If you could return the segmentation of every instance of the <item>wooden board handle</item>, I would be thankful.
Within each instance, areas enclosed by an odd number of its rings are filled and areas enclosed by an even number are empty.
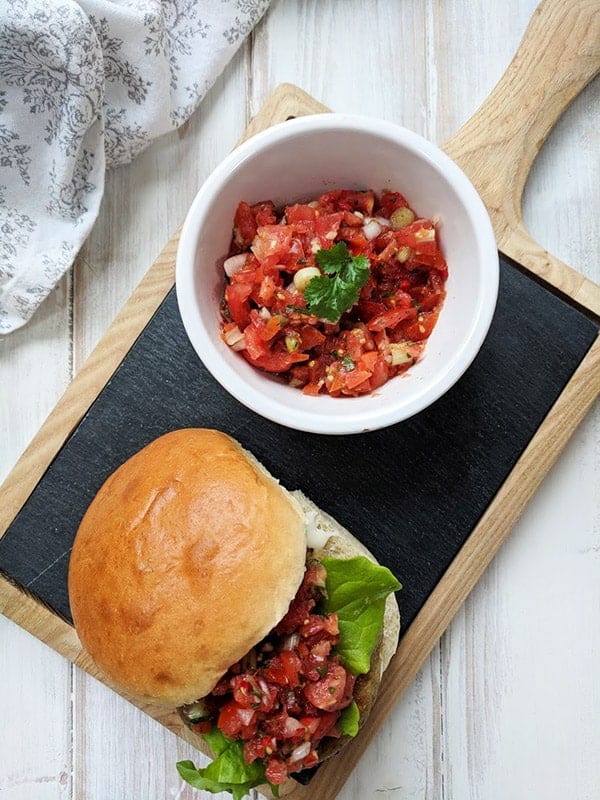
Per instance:
[[[535,11],[517,52],[498,84],[473,116],[443,147],[469,176],[487,205],[501,250],[561,290],[567,292],[600,316],[600,288],[549,254],[532,239],[523,222],[521,210],[523,191],[532,163],[554,125],[571,101],[600,70],[600,0],[543,0]]]

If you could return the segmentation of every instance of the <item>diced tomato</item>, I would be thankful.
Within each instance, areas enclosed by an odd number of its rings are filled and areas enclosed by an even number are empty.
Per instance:
[[[410,207],[401,192],[384,191],[378,198],[373,191],[338,189],[323,194],[314,202],[289,204],[281,215],[270,201],[239,204],[234,217],[234,237],[229,255],[245,253],[245,264],[229,278],[221,305],[223,334],[234,331],[230,344],[253,366],[282,376],[309,396],[327,392],[334,397],[364,395],[376,389],[419,359],[443,305],[448,270],[433,221],[416,216],[412,223],[398,230],[384,224],[378,236],[367,241],[364,231],[365,216],[375,216],[390,219],[396,209]],[[319,249],[327,249],[339,242],[345,242],[351,254],[367,257],[371,273],[360,291],[358,303],[346,311],[334,324],[309,313],[311,303],[294,283],[295,274],[304,267],[319,266],[315,256]],[[392,363],[390,345],[401,341],[412,358],[398,365]],[[243,337],[234,332],[236,326]]]
[[[383,191],[379,199],[379,214],[383,217],[389,219],[395,210],[402,207],[409,207],[408,203],[402,194],[398,192],[388,191]]]
[[[249,348],[241,351],[242,355],[255,366],[259,367],[267,372],[280,373],[286,372],[293,364],[308,360],[310,355],[296,352],[290,353],[283,351],[269,351],[256,357],[252,357],[249,353]]]
[[[375,317],[368,322],[366,327],[371,331],[380,331],[387,328],[395,328],[400,321],[416,319],[417,315],[417,309],[412,306],[407,308],[393,308]]]
[[[240,327],[244,326],[249,322],[250,308],[249,299],[252,289],[252,285],[236,283],[237,284],[229,284],[226,288],[225,297],[232,320]]]
[[[371,376],[370,372],[365,370],[361,370],[355,369],[347,375],[345,382],[346,387],[351,390],[355,389],[366,381],[368,381]]]
[[[309,769],[315,766],[319,763],[319,757],[316,751],[312,749],[307,756],[302,759],[301,764],[302,769]],[[298,770],[297,766],[294,771]]]
[[[386,303],[367,300],[361,300],[358,306],[361,317],[367,322],[373,318],[385,312],[387,308],[385,304]]]
[[[233,678],[231,682],[231,688],[234,699],[238,705],[244,708],[252,708],[257,705],[257,700],[255,692],[255,687],[251,681],[245,675],[238,675]]]
[[[315,605],[314,599],[309,598],[304,600],[295,599],[290,606],[289,610],[275,628],[275,633],[289,635],[302,625],[309,617],[311,611]]]
[[[302,220],[312,221],[316,220],[317,214],[316,209],[306,204],[295,204],[285,208],[285,215],[287,223],[291,225]]]
[[[338,704],[343,697],[346,683],[346,671],[341,664],[330,664],[325,676],[318,681],[311,683],[307,683],[303,690],[306,698],[314,707],[324,710],[329,710]]]
[[[210,719],[206,719],[191,725],[191,730],[198,734],[203,734],[208,733],[212,730],[213,724]]]
[[[307,566],[300,589],[298,591],[298,596],[302,598],[307,597],[315,597],[322,598],[326,587],[326,579],[327,575],[326,570],[322,563],[314,558]]]
[[[245,739],[250,738],[256,731],[256,723],[257,711],[250,709],[241,707],[233,700],[222,707],[218,717],[217,724],[218,728],[227,736],[233,738],[240,735]]]
[[[324,632],[331,636],[337,636],[339,633],[338,619],[337,614],[330,614],[326,616],[314,614],[310,614],[307,619],[300,628],[300,635],[304,638],[311,638],[320,632]]]
[[[249,324],[244,331],[246,350],[242,351],[245,356],[252,362],[256,361],[268,354],[268,344],[266,340],[261,334],[261,328],[253,324]]]
[[[257,227],[254,215],[248,203],[241,201],[237,207],[234,218],[234,241],[238,248],[243,249],[249,247],[256,234]]]
[[[320,725],[320,717],[303,717],[299,719],[303,725],[308,735],[312,738],[318,729]]]
[[[336,238],[339,227],[343,217],[343,213],[335,213],[322,215],[317,218],[315,226],[315,232],[320,244],[321,248],[328,249],[333,245]]]
[[[255,236],[259,226],[273,224],[276,222],[275,210],[274,204],[270,201],[258,203],[252,206],[243,201],[239,203],[234,216],[234,244],[240,249],[247,249],[251,244]]]
[[[300,328],[301,346],[302,350],[309,350],[324,342],[326,337],[314,325],[304,325]]]
[[[266,736],[256,737],[244,743],[244,760],[248,765],[257,759],[266,757],[268,747],[272,752],[277,746],[276,740],[274,737]]]
[[[337,208],[346,211],[359,211],[364,214],[370,216],[373,211],[375,200],[375,195],[372,190],[364,191],[360,191],[342,190],[337,202]]]
[[[290,384],[299,387],[303,387],[308,383],[309,379],[309,368],[303,364],[299,366],[295,366],[290,369]]]
[[[326,736],[331,734],[339,717],[339,714],[334,712],[327,712],[319,715],[319,725],[312,738],[312,741],[319,741]]]
[[[373,372],[375,365],[380,358],[379,352],[375,350],[364,353],[361,357],[359,361],[359,367],[371,373]]]
[[[379,358],[375,364],[374,363],[373,372],[371,378],[371,384],[373,390],[381,386],[386,383],[389,377],[389,368],[386,362],[383,358]]]
[[[292,650],[282,650],[279,656],[286,676],[287,684],[291,688],[295,688],[300,684],[299,673],[302,665],[299,656]]]
[[[254,215],[257,227],[274,224],[277,222],[274,203],[270,201],[255,203],[251,208],[252,212]]]
[[[339,240],[344,241],[350,246],[351,251],[355,254],[363,253],[368,246],[369,242],[364,234],[362,226],[360,227],[351,227],[346,225],[339,228]]]
[[[302,390],[304,394],[315,396],[318,396],[323,385],[324,381],[320,381],[318,382],[311,382],[305,385]]]
[[[324,613],[318,604],[324,596],[327,577],[325,566],[315,559],[308,564],[301,584],[286,616],[286,633],[276,630],[254,648],[252,659],[243,659],[232,666],[205,701],[211,717],[225,735],[243,743],[244,760],[247,764],[262,759],[267,777],[275,785],[283,782],[289,774],[317,764],[319,742],[325,737],[336,737],[340,735],[337,725],[341,711],[352,702],[355,678],[341,663],[334,649],[339,637],[337,615]],[[302,746],[305,755],[298,759],[297,746]],[[321,613],[313,612],[315,606]]]
[[[269,662],[267,666],[263,669],[265,679],[270,682],[277,684],[279,686],[286,686],[288,682],[287,674],[282,662],[280,656],[274,656]]]
[[[345,211],[343,215],[343,225],[351,227],[362,227],[364,224],[364,218],[352,212]]]
[[[291,243],[293,231],[292,227],[287,225],[266,225],[258,228],[257,233],[252,243],[252,251],[260,263],[267,266],[272,266],[278,263],[287,252]]]
[[[268,306],[272,299],[276,289],[276,284],[272,276],[266,275],[261,282],[258,294],[258,302],[263,306]]]
[[[285,763],[281,760],[274,757],[269,757],[265,771],[266,779],[273,785],[279,785],[285,781],[288,775],[288,769]]]
[[[418,342],[428,338],[430,335],[437,321],[439,311],[435,310],[430,312],[420,313],[414,321],[403,327],[403,332],[407,339]]]

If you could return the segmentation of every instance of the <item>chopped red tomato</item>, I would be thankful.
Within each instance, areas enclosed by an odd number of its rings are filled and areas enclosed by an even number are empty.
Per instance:
[[[325,568],[318,560],[308,563],[302,583],[283,621],[243,660],[232,666],[205,700],[212,721],[226,736],[243,742],[243,751],[246,764],[261,758],[264,764],[267,779],[275,785],[282,783],[290,774],[315,765],[319,759],[318,751],[322,738],[340,736],[336,725],[342,711],[352,702],[355,678],[342,664],[335,648],[339,640],[338,615],[324,612],[321,603],[324,597],[327,577]]]
[[[270,201],[256,204],[252,206],[242,201],[237,208],[234,219],[234,242],[240,250],[246,249],[251,245],[259,226],[274,224],[276,220],[274,204]]]
[[[343,697],[346,681],[346,671],[343,666],[334,664],[329,666],[323,678],[315,682],[307,683],[304,688],[304,695],[314,707],[324,710],[330,710],[337,706]]]
[[[284,782],[288,775],[288,769],[286,763],[274,757],[270,757],[266,765],[265,775],[268,781],[273,785],[278,785]]]
[[[400,321],[410,319],[416,319],[417,315],[417,311],[416,307],[410,307],[406,308],[392,308],[380,314],[369,320],[366,327],[371,331],[380,331],[387,328],[392,329],[396,327]]]
[[[217,724],[220,730],[227,736],[234,738],[250,739],[256,733],[257,723],[257,711],[242,707],[232,700],[221,708],[218,718]]]
[[[222,337],[253,366],[282,377],[308,395],[357,396],[372,392],[419,360],[437,320],[445,298],[445,283],[448,272],[433,220],[419,218],[399,191],[384,191],[379,197],[372,191],[339,189],[325,193],[310,203],[294,203],[279,211],[268,201],[251,205],[242,201],[236,210],[230,254],[247,253],[246,262],[228,280],[221,308],[223,317]],[[317,252],[331,249],[337,244],[344,244],[351,258],[368,258],[369,274],[354,305],[345,310],[336,322],[320,318],[304,295],[306,286],[319,270]],[[306,268],[312,268],[305,280],[297,273]],[[400,228],[403,215],[409,223]],[[393,214],[400,209],[408,209],[402,214]],[[375,229],[369,222],[376,218]]]

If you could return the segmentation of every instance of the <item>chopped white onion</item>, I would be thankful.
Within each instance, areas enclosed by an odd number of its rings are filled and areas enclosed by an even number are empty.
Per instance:
[[[363,227],[363,231],[365,236],[367,240],[371,240],[375,238],[380,234],[381,230],[381,226],[377,220],[370,218],[366,218],[365,223]]]
[[[311,745],[310,741],[301,744],[294,748],[290,756],[290,762],[293,763],[299,761],[303,759],[309,754],[311,749]]]
[[[246,262],[246,254],[239,254],[230,257],[226,259],[223,265],[224,270],[226,274],[230,278],[244,266]]]
[[[244,339],[244,334],[240,330],[238,326],[235,326],[225,332],[223,337],[225,341],[228,345],[232,347]]]
[[[268,308],[263,306],[264,307],[261,307],[259,311],[259,316],[265,321],[267,321],[273,316]]]
[[[246,343],[244,335],[242,333],[242,338],[231,346],[231,349],[237,352],[246,349]]]
[[[282,648],[284,650],[292,650],[298,645],[300,640],[300,636],[298,632],[297,632],[290,635],[285,641]]]
[[[391,222],[389,219],[378,216],[379,217],[375,217],[375,219],[381,226],[386,227],[391,227]]]
[[[298,720],[293,717],[288,716],[285,721],[284,726],[284,736],[293,736],[300,731],[304,729],[304,725]]]
[[[246,348],[246,343],[244,334],[236,325],[235,327],[225,332],[223,337],[225,342],[229,346],[235,351],[240,351]]]
[[[238,717],[244,726],[250,725],[253,721],[256,712],[252,709],[247,709],[240,707],[237,710]]]
[[[316,267],[303,267],[294,274],[293,281],[294,286],[298,291],[303,292],[306,288],[309,282],[315,277],[321,275],[320,270]]]

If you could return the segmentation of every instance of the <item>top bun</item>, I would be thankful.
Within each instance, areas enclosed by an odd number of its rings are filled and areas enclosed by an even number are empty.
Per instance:
[[[69,569],[69,596],[74,623],[80,639],[96,664],[116,686],[137,698],[173,707],[188,703],[208,694],[227,669],[240,659],[282,619],[302,580],[306,555],[305,520],[298,503],[231,438],[215,430],[183,429],[161,436],[125,462],[104,483],[85,514],[75,538]]]

